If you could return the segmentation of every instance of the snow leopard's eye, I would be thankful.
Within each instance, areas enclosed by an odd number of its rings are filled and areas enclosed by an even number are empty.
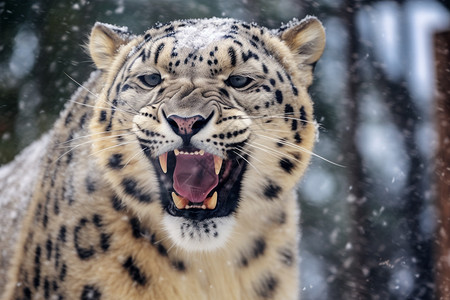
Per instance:
[[[234,88],[242,88],[248,85],[249,83],[253,81],[253,79],[252,78],[238,75],[233,75],[235,76],[231,76],[224,82],[229,86],[230,86]]]
[[[145,85],[152,88],[160,84],[162,81],[161,75],[156,73],[152,73],[154,74],[143,75],[138,77],[139,80]]]

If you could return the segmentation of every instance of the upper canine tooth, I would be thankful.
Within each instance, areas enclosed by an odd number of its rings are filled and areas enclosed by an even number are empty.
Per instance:
[[[201,155],[204,155],[205,151],[203,149],[199,151],[200,156]]]
[[[175,156],[177,156],[181,153],[180,152],[178,149],[174,149]]]
[[[167,173],[167,158],[168,154],[167,152],[159,156],[159,161],[161,168],[164,173]]]
[[[205,205],[207,209],[211,209],[211,210],[216,208],[217,204],[217,197],[218,199],[217,191],[209,198],[208,198],[204,201],[204,205]]]
[[[221,172],[220,171],[222,165],[223,159],[215,155],[214,156],[214,166],[216,175],[217,175]]]
[[[172,192],[172,198],[176,207],[179,209],[183,209],[187,208],[188,205],[187,205],[189,201],[185,199],[184,198],[177,195],[176,194],[175,192]]]

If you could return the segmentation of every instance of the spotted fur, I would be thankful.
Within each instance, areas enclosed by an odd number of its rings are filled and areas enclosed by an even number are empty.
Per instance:
[[[89,51],[98,69],[74,96],[55,125],[16,250],[4,299],[299,299],[298,248],[298,210],[293,190],[308,164],[315,136],[312,104],[307,89],[312,81],[312,66],[321,56],[324,46],[324,31],[318,19],[309,17],[301,21],[293,21],[274,31],[232,19],[186,20],[157,25],[141,35],[133,35],[123,28],[97,23],[90,34]],[[225,161],[218,179],[233,177],[218,187],[218,203],[215,209],[176,209],[167,191],[167,181],[157,158],[184,148],[201,150]]]

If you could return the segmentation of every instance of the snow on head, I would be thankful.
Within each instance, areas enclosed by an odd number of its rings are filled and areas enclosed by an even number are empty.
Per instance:
[[[230,19],[225,19],[214,18],[210,19],[200,19],[193,22],[187,22],[186,26],[177,28],[176,34],[176,38],[178,47],[182,48],[201,49],[212,43],[221,39],[230,31],[230,26],[234,20]]]

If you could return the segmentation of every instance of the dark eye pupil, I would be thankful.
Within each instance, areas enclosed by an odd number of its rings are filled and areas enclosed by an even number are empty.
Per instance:
[[[139,77],[139,78],[141,81],[141,82],[150,87],[154,87],[161,83],[161,76],[158,74],[151,74],[149,75],[144,75]]]
[[[230,76],[228,80],[229,85],[235,88],[240,88],[245,86],[251,82],[251,78],[242,76]]]

